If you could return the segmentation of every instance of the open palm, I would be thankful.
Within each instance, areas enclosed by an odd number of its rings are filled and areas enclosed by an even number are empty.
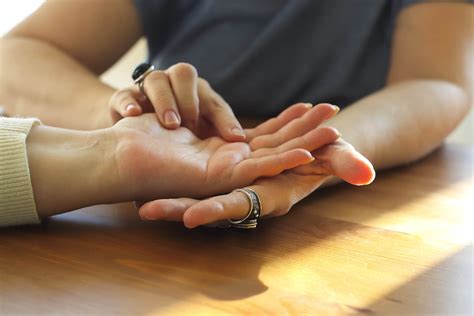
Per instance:
[[[189,130],[185,128],[170,130],[162,128],[154,114],[146,114],[139,117],[126,118],[118,122],[113,128],[116,137],[119,141],[117,153],[117,169],[120,176],[137,196],[143,199],[149,199],[163,197],[177,197],[181,196],[202,197],[227,192],[235,188],[247,185],[261,177],[271,177],[279,174],[285,170],[294,168],[308,163],[313,160],[310,151],[321,146],[321,140],[310,143],[296,130],[292,139],[283,145],[261,147],[257,150],[252,150],[249,144],[241,142],[229,143],[217,137],[211,137],[203,140],[198,138]],[[335,140],[331,138],[328,142]]]
[[[278,120],[270,121],[262,124],[255,129],[247,130],[250,148],[257,152],[264,153],[268,151],[268,147],[280,146],[285,147],[281,142],[291,143],[291,139],[296,131],[306,134],[301,138],[307,141],[299,145],[311,152],[316,159],[311,163],[303,165],[271,178],[265,178],[259,179],[252,183],[252,188],[258,192],[262,200],[263,207],[262,216],[275,216],[287,213],[293,204],[300,200],[320,186],[332,175],[336,176],[352,184],[361,185],[371,183],[375,174],[372,166],[368,160],[354,149],[354,147],[329,131],[324,127],[314,128],[336,113],[325,106],[319,105],[309,111],[298,105],[286,110]],[[214,222],[228,218],[240,218],[245,215],[248,210],[248,201],[244,195],[235,192],[228,194],[214,197],[201,201],[189,198],[167,199],[152,201],[145,204],[140,208],[140,215],[145,219],[183,220],[186,226],[193,227]],[[308,145],[317,143],[318,139],[322,141],[318,147]]]

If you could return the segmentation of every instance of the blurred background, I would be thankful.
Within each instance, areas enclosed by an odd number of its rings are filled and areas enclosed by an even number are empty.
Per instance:
[[[109,70],[103,74],[102,79],[109,84],[117,88],[127,86],[131,84],[130,73],[135,66],[146,58],[146,41],[142,39],[120,60]],[[38,8],[45,0],[23,0],[21,1],[0,1],[0,37],[6,33],[18,23]],[[448,142],[467,144],[474,144],[474,113],[472,109],[467,118],[448,138]]]

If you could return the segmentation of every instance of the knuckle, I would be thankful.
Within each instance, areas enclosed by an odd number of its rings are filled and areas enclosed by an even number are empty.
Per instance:
[[[206,88],[210,88],[211,86],[209,82],[205,79],[201,78],[198,79],[200,85],[201,85]]]
[[[286,142],[286,138],[284,132],[281,130],[280,130],[270,139],[272,140],[271,143],[275,145],[282,145]]]
[[[208,103],[209,108],[213,110],[214,111],[221,111],[225,110],[225,108],[224,104],[213,98],[214,99],[210,99]]]
[[[109,100],[109,106],[115,107],[126,101],[132,99],[133,101],[133,97],[131,91],[127,89],[121,89],[114,92],[114,93]]]
[[[181,62],[176,64],[170,68],[170,72],[174,73],[178,78],[190,78],[197,77],[198,73],[195,67],[192,65],[188,63]]]
[[[144,83],[145,86],[148,84],[146,83],[150,84],[157,81],[168,81],[168,77],[164,71],[154,71],[152,72],[146,76]]]
[[[278,169],[282,171],[285,170],[286,165],[285,161],[286,161],[284,154],[281,154],[277,155],[275,163],[276,167],[278,167]]]
[[[280,205],[278,205],[273,213],[273,215],[277,216],[281,216],[287,214],[291,209],[293,205],[290,201],[286,200],[281,202],[280,201]]]
[[[224,214],[225,212],[225,206],[223,202],[219,200],[215,200],[214,203],[214,210],[220,214]]]
[[[112,99],[121,100],[130,97],[131,93],[128,89],[119,89],[112,95]]]
[[[327,126],[328,127],[324,127],[324,128],[326,131],[328,138],[334,140],[338,138],[339,138],[339,134],[338,130],[333,127]]]
[[[264,148],[266,144],[266,140],[264,136],[256,136],[250,143],[250,147],[253,149]]]

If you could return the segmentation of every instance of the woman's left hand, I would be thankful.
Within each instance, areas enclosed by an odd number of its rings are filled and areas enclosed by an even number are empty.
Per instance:
[[[260,197],[263,208],[261,216],[279,216],[287,213],[291,207],[319,187],[331,176],[336,176],[354,185],[363,185],[371,183],[375,176],[375,172],[370,162],[350,145],[342,139],[338,140],[313,152],[313,156],[317,159],[313,163],[300,167],[271,178],[259,179],[250,186]],[[248,198],[240,192],[231,192],[231,193],[201,200],[187,198],[155,200],[142,205],[139,210],[140,215],[143,219],[152,220],[166,220],[183,221],[186,226],[191,228],[224,220],[241,218],[247,214],[249,206]],[[311,111],[302,107],[294,106],[283,113],[279,118],[265,123],[247,132],[251,148],[256,149],[284,141],[289,137],[285,132],[289,130],[294,130],[297,125],[310,127],[305,121],[315,120],[318,114],[316,110]]]
[[[147,75],[143,82],[143,91],[145,95],[135,86],[118,90],[111,97],[108,104],[113,121],[116,122],[124,117],[137,116],[147,112],[155,112],[160,124],[169,129],[176,129],[181,126],[190,129],[197,137],[204,138],[218,136],[227,141],[245,141],[245,134],[240,124],[229,105],[210,85],[207,81],[199,77],[196,68],[186,63],[178,63],[165,70],[156,70]]]

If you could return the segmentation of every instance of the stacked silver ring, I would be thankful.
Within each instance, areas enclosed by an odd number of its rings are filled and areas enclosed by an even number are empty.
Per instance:
[[[257,224],[262,208],[261,202],[259,197],[257,193],[253,190],[249,188],[244,188],[240,189],[237,189],[233,192],[240,192],[246,195],[250,203],[249,211],[246,216],[241,219],[237,220],[233,220],[229,219],[227,221],[231,227],[242,229],[251,229],[256,228]]]

